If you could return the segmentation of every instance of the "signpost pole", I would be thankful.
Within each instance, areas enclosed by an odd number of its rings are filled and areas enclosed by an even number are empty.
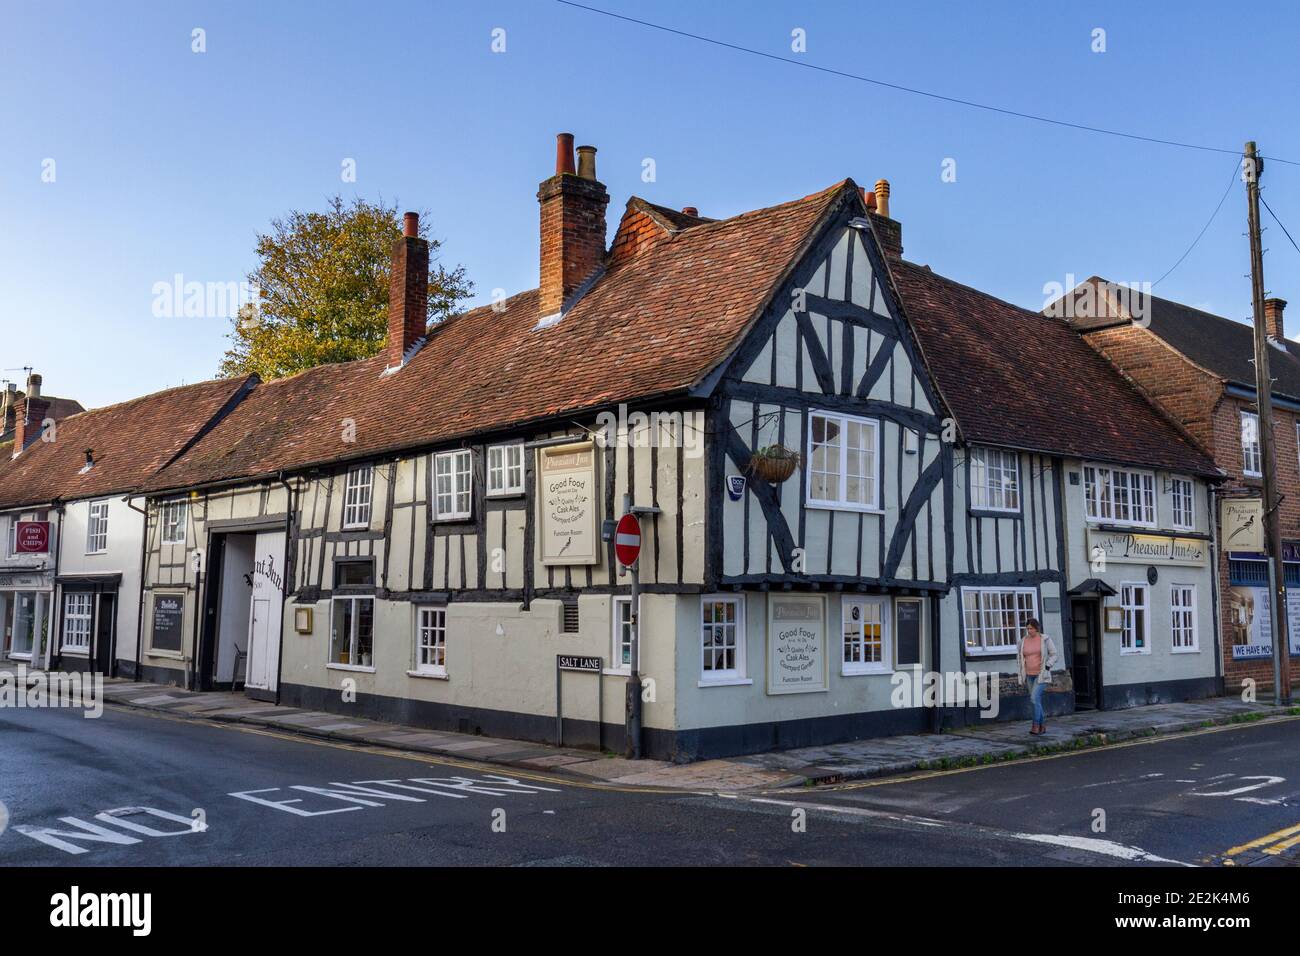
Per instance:
[[[629,615],[629,643],[630,667],[626,687],[625,756],[629,759],[640,759],[642,722],[641,680],[639,673],[639,603],[640,593],[639,558],[627,566],[631,577],[631,589]],[[627,517],[631,512],[630,495],[623,495],[623,514]]]

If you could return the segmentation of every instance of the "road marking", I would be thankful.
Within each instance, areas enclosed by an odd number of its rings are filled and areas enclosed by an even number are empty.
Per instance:
[[[1300,833],[1300,823],[1274,832],[1246,843],[1231,848],[1223,855],[1227,857],[1236,856],[1246,851],[1260,848]]]
[[[997,837],[1059,846],[1127,861],[1165,863],[1194,868],[1196,864],[1165,858],[1139,848],[1101,839],[1068,835],[1023,833],[977,824],[954,823],[906,814],[855,807],[767,798],[751,798],[746,802],[812,809],[838,814],[889,820],[927,827],[968,830]]]
[[[1277,784],[1285,781],[1285,777],[1269,776],[1241,776],[1240,780],[1257,780],[1262,782],[1226,790],[1205,792],[1193,790],[1188,794],[1206,797],[1233,796],[1260,789],[1264,787]],[[1230,773],[1212,779],[1221,779],[1232,776]]]
[[[1013,837],[1028,841],[1057,845],[1130,861],[1139,861],[1174,864],[1194,868],[1193,864],[1161,857],[1138,848],[1103,839],[1065,835],[1013,833]]]

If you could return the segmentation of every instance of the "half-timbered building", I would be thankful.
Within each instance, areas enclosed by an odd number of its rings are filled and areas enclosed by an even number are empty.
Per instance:
[[[1112,463],[1129,458],[1050,437],[1056,422],[1073,434],[1080,409],[1053,405],[1046,394],[1016,399],[1014,365],[954,360],[941,323],[982,315],[966,334],[1001,338],[968,347],[1016,354],[1021,333],[980,299],[945,317],[938,301],[950,288],[901,260],[901,226],[888,216],[886,183],[867,193],[848,180],[798,201],[719,220],[630,199],[609,248],[605,242],[606,189],[595,178],[595,150],[560,137],[555,175],[540,184],[540,287],[425,328],[427,252],[411,213],[393,252],[388,342],[383,354],[262,384],[186,452],[148,482],[141,674],[202,687],[242,685],[255,697],[454,730],[622,749],[631,621],[638,621],[646,753],[683,760],[922,729],[974,717],[963,674],[1014,670],[1014,642],[1029,615],[1060,635],[1070,620],[1066,481],[1078,455]],[[1154,431],[1172,466],[1203,476],[1197,453],[1071,333],[1062,333],[1095,363],[1077,377],[1110,428],[1123,415]],[[632,609],[630,587],[605,524],[631,508],[643,516],[639,608]],[[987,412],[1027,403],[1037,410],[1031,435]],[[958,675],[928,700],[919,688],[935,672]],[[1072,707],[1066,658],[1058,708]]]

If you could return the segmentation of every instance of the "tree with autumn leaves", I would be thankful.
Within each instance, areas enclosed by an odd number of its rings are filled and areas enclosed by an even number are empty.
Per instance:
[[[349,204],[335,195],[324,212],[291,211],[286,217],[272,220],[270,232],[257,236],[258,267],[248,275],[248,283],[258,290],[258,300],[241,308],[230,335],[232,344],[221,362],[219,373],[225,377],[255,373],[267,381],[322,364],[372,357],[382,349],[386,338],[391,246],[401,236],[402,220],[397,207],[355,199]],[[427,217],[421,216],[419,230],[430,246],[428,317],[430,324],[448,317],[473,290],[461,266],[448,270],[435,262],[440,243],[428,236]]]

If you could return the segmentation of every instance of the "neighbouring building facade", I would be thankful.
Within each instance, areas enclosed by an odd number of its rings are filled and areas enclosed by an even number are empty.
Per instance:
[[[717,221],[632,198],[606,250],[606,190],[595,178],[595,150],[560,138],[556,174],[541,184],[541,286],[425,329],[427,252],[412,217],[393,250],[388,347],[376,358],[318,368],[254,387],[185,450],[135,487],[144,509],[138,675],[198,687],[244,686],[252,697],[456,730],[621,749],[632,614],[639,623],[646,752],[684,760],[950,726],[979,718],[980,708],[948,683],[929,707],[916,689],[928,673],[989,674],[1000,685],[1003,718],[1027,715],[1028,702],[1015,680],[1015,643],[1028,617],[1039,617],[1063,652],[1049,710],[1116,706],[1213,694],[1218,664],[1213,578],[1212,461],[1065,326],[955,283],[901,258],[901,226],[888,215],[887,183],[868,193],[847,181],[801,200]],[[606,529],[626,503],[642,513],[641,602],[636,612]]]
[[[134,500],[132,491],[176,456],[251,389],[253,379],[228,379],[177,388],[38,425],[33,435],[20,435],[8,460],[0,464],[0,524],[5,524],[8,544],[0,571],[0,601],[5,607],[4,657],[36,667],[95,671],[108,675],[134,676],[139,623],[145,499]]]
[[[1253,326],[1128,289],[1094,275],[1048,311],[1067,320],[1083,340],[1120,370],[1142,393],[1210,453],[1225,477],[1216,494],[1232,508],[1254,509],[1263,496],[1255,384]],[[1222,671],[1228,691],[1236,692],[1247,678],[1271,689],[1273,670],[1267,562],[1260,543],[1244,544],[1263,522],[1247,520],[1220,531],[1220,507],[1211,505],[1207,517],[1222,540],[1215,554],[1216,583],[1220,602]],[[1272,298],[1265,301],[1265,315],[1270,344],[1270,371],[1274,381],[1273,402],[1285,578],[1289,589],[1287,617],[1293,661],[1300,652],[1300,347],[1284,336],[1284,300]]]

